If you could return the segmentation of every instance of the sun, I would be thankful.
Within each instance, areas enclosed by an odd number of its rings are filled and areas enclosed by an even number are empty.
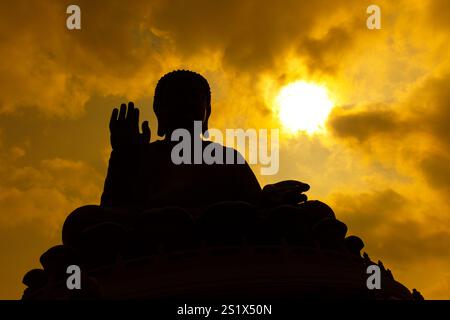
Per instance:
[[[325,123],[333,107],[333,103],[330,99],[326,88],[320,85],[315,84],[302,81],[296,81],[285,86],[281,89],[276,97],[275,102],[279,119],[284,127],[293,133],[300,131],[304,131],[310,134],[316,133],[322,131]]]

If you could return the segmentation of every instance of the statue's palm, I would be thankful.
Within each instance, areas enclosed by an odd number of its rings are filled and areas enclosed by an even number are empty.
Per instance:
[[[307,196],[303,193],[310,189],[309,185],[298,181],[292,180],[288,180],[286,181],[282,181],[274,184],[266,185],[263,189],[263,197],[265,201],[271,205],[281,205],[288,204],[293,205],[297,204],[301,202],[307,201]]]
[[[122,150],[144,145],[150,143],[151,132],[147,121],[142,122],[142,133],[140,133],[139,126],[139,109],[134,107],[134,103],[130,102],[128,104],[128,110],[126,104],[121,104],[120,110],[114,107],[109,124],[111,145],[114,150]]]

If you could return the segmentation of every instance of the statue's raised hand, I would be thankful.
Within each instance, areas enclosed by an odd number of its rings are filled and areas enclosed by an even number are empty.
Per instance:
[[[111,145],[114,150],[125,150],[141,146],[149,143],[151,134],[147,120],[142,123],[142,134],[139,129],[139,109],[135,107],[133,102],[128,102],[128,109],[125,103],[120,105],[120,110],[114,107],[109,124]]]
[[[263,189],[263,201],[268,205],[274,206],[275,205],[294,205],[303,202],[307,200],[307,196],[303,193],[310,189],[309,185],[298,181],[292,180],[286,180],[288,181],[283,181],[273,184],[266,185]]]

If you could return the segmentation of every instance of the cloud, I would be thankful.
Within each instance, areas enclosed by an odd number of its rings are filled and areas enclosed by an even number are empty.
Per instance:
[[[444,0],[435,0],[427,3],[428,5],[428,10],[426,10],[427,14],[428,22],[433,25],[437,27],[436,30],[445,32],[444,30],[450,28],[450,6],[448,1]],[[446,29],[442,30],[442,28],[443,27]]]
[[[352,11],[353,1],[295,1],[273,2],[247,1],[244,5],[239,1],[219,1],[213,2],[202,0],[187,3],[183,1],[160,2],[156,5],[153,14],[154,23],[157,28],[166,32],[173,40],[178,51],[186,56],[201,54],[206,50],[220,50],[223,54],[224,64],[242,72],[250,72],[261,71],[271,68],[288,50],[297,49],[301,50],[303,42],[309,44],[305,49],[305,53],[312,56],[340,39],[349,39],[348,35],[339,28],[331,30],[323,41],[319,39],[313,40],[311,33],[319,29],[328,29],[337,21],[336,12],[344,7],[348,9],[346,19]],[[340,16],[340,23],[344,18]],[[292,13],[286,16],[286,12]]]
[[[396,172],[410,178],[405,181],[389,179],[380,169],[374,178],[378,185],[390,185],[393,189],[379,190],[357,193],[349,187],[341,192],[330,195],[330,201],[337,212],[355,233],[362,236],[366,243],[368,252],[383,260],[389,262],[395,275],[397,269],[402,280],[415,286],[419,286],[429,296],[449,299],[448,293],[438,290],[447,287],[447,276],[441,271],[450,265],[450,252],[446,245],[450,240],[450,221],[448,215],[450,208],[450,190],[448,186],[450,179],[450,129],[448,125],[450,118],[450,89],[449,85],[450,73],[442,71],[413,84],[408,92],[398,96],[397,100],[391,103],[358,105],[360,106],[335,108],[329,119],[328,127],[335,138],[342,142],[368,163],[369,168],[380,162],[385,167],[394,168]],[[428,276],[417,277],[425,268]]]
[[[426,157],[419,163],[419,167],[423,172],[428,183],[431,187],[443,192],[445,197],[448,199],[450,198],[450,188],[449,184],[450,178],[450,157],[445,155],[437,154],[431,154]]]
[[[0,172],[0,205],[3,213],[0,218],[0,228],[10,227],[32,221],[36,222],[36,227],[40,226],[44,232],[53,233],[59,229],[66,216],[74,209],[86,203],[98,203],[102,177],[87,164],[58,158],[43,160],[35,166],[27,166],[23,167],[11,165],[2,168]]]
[[[327,124],[328,126],[336,136],[343,138],[352,138],[356,140],[360,143],[364,143],[369,139],[375,136],[386,135],[392,135],[399,132],[405,133],[405,126],[400,122],[398,114],[390,110],[363,108],[359,110],[354,109],[350,110],[335,108],[330,116]]]
[[[311,69],[336,70],[337,64],[330,51],[342,54],[351,48],[350,29],[335,25],[354,20],[352,3],[357,1],[292,1],[264,3],[249,1],[244,5],[239,1],[153,1],[129,1],[125,7],[121,1],[78,1],[82,17],[82,30],[70,31],[65,28],[66,3],[58,1],[43,2],[18,0],[13,7],[2,4],[2,12],[9,12],[2,17],[0,36],[3,40],[0,46],[2,57],[0,64],[0,88],[4,93],[0,99],[0,112],[13,112],[18,109],[35,108],[49,115],[61,117],[78,117],[83,113],[86,102],[94,95],[125,95],[136,98],[150,94],[158,78],[164,73],[179,67],[195,65],[203,73],[221,68],[242,76],[270,70],[292,50],[300,52]],[[213,62],[215,54],[220,58]]]
[[[448,291],[436,289],[437,284],[444,287],[447,280],[442,272],[450,263],[450,250],[447,244],[450,240],[449,223],[446,217],[436,218],[440,214],[425,210],[420,217],[416,217],[412,213],[417,210],[417,201],[410,199],[391,189],[385,189],[368,192],[361,192],[349,191],[332,193],[330,200],[338,218],[346,223],[349,228],[349,234],[360,236],[366,245],[364,249],[374,261],[382,260],[387,268],[392,270],[395,278],[405,283],[410,287],[416,287],[429,298],[449,299]],[[442,219],[446,222],[441,225],[435,222]],[[431,207],[422,203],[418,207],[429,208]]]
[[[1,210],[0,221],[0,259],[2,263],[0,278],[1,285],[0,294],[0,299],[16,299],[20,297],[24,289],[21,283],[23,275],[32,268],[39,268],[39,256],[49,248],[61,242],[61,231],[63,222],[69,213],[78,207],[85,204],[98,204],[101,190],[103,177],[91,166],[85,162],[56,158],[45,159],[32,164],[26,164],[27,152],[24,146],[0,150],[0,206]]]
[[[313,72],[321,71],[327,73],[334,74],[341,65],[342,61],[335,59],[336,56],[344,56],[347,52],[354,45],[353,41],[358,37],[355,34],[355,30],[361,29],[355,26],[354,22],[351,27],[346,27],[338,26],[330,28],[323,37],[317,38],[307,36],[298,46],[298,53],[305,57],[306,62],[310,71]]]
[[[348,142],[359,150],[368,151],[382,156],[382,161],[386,162],[393,158],[391,153],[396,153],[397,166],[403,166],[407,163],[412,166],[424,176],[430,187],[435,190],[444,190],[448,202],[448,187],[446,182],[450,178],[449,165],[450,129],[448,125],[450,118],[450,72],[442,76],[433,76],[416,85],[403,100],[391,105],[386,105],[380,109],[372,106],[366,106],[350,109],[336,108],[328,120],[328,126],[335,136]]]
[[[434,141],[439,143],[442,151],[447,150],[450,145],[450,129],[448,125],[450,118],[450,70],[437,75],[431,76],[425,81],[419,85],[417,89],[413,92],[407,102],[410,106],[411,112],[414,116],[414,120],[417,130],[423,130],[431,135]]]
[[[96,2],[78,1],[82,11],[82,31],[70,31],[65,28],[66,7],[64,2],[56,1],[41,2],[37,1],[24,1],[18,0],[13,7],[3,2],[1,11],[7,13],[2,16],[2,25],[0,36],[3,40],[0,46],[2,57],[0,62],[1,86],[2,96],[0,100],[0,112],[9,112],[25,108],[35,108],[47,114],[62,117],[76,117],[83,113],[85,103],[95,94],[117,94],[128,92],[135,94],[145,86],[149,89],[150,82],[142,81],[142,72],[157,71],[150,34],[147,42],[139,33],[143,31],[139,28],[143,18],[135,19],[136,12],[145,12],[143,2],[131,2],[124,6],[119,2]],[[134,82],[142,83],[137,90]],[[149,75],[150,81],[155,80]]]

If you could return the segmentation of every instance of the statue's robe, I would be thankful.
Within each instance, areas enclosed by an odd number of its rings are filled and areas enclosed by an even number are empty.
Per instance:
[[[202,159],[202,164],[194,164],[194,146],[191,151],[191,164],[174,164],[171,158],[172,148],[178,143],[167,140],[159,140],[142,147],[129,150],[112,151],[109,163],[108,171],[101,200],[101,207],[121,207],[143,209],[158,208],[168,206],[178,206],[186,208],[201,208],[220,201],[243,201],[255,204],[259,203],[261,195],[261,188],[254,174],[248,164],[236,150],[215,143],[214,147],[222,150],[223,164],[206,164]],[[234,164],[226,164],[227,154],[233,154]],[[201,141],[199,146],[203,149],[214,142]],[[237,163],[240,157],[242,164]]]

